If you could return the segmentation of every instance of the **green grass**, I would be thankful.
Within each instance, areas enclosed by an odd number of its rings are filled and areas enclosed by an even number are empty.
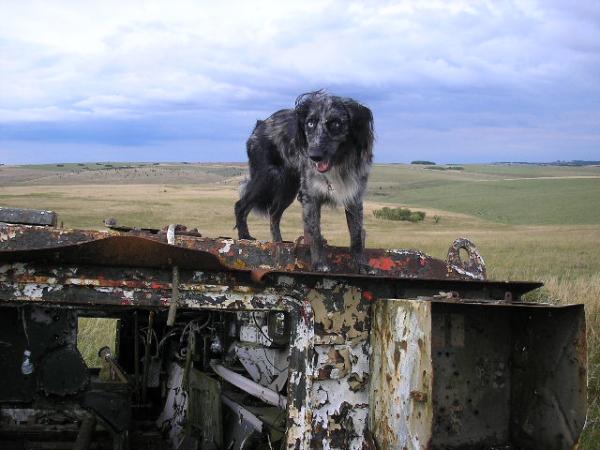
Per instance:
[[[538,177],[582,176],[600,176],[600,166],[586,166],[582,167],[562,166],[523,165],[501,165],[497,164],[489,165],[463,165],[465,171],[493,176],[506,177]]]
[[[600,224],[600,179],[531,179],[529,180],[468,182],[459,181],[441,184],[431,183],[403,191],[397,189],[393,186],[387,189],[391,192],[382,201],[418,206],[426,206],[475,216],[490,221],[509,224]]]
[[[369,198],[379,201],[418,207],[425,206],[475,216],[487,221],[507,224],[530,225],[600,224],[600,178],[564,178],[569,177],[600,177],[600,171],[595,168],[549,168],[546,173],[542,167],[484,166],[466,166],[466,171],[433,171],[417,167],[395,166],[375,167],[369,191]]]
[[[107,346],[114,352],[116,351],[116,337],[118,320],[107,318],[93,318],[79,317],[78,324],[77,347],[81,352],[88,367],[102,367],[102,361],[98,355],[98,352],[102,347]]]

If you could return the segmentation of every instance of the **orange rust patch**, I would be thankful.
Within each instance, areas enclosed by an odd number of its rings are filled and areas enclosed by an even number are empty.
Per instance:
[[[368,291],[363,291],[362,295],[363,299],[369,302],[372,302],[375,298],[374,294],[372,292]]]
[[[395,263],[393,259],[388,257],[384,257],[382,258],[373,258],[369,260],[369,265],[370,265],[374,268],[386,271],[388,271],[394,268],[396,264]]]

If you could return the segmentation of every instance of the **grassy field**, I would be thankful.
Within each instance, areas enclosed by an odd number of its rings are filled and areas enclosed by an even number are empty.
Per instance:
[[[587,312],[589,360],[589,415],[581,449],[595,449],[600,441],[600,241],[600,167],[569,167],[486,165],[465,165],[463,170],[435,170],[420,166],[394,164],[375,166],[364,211],[368,246],[419,249],[444,260],[448,247],[456,237],[466,236],[477,244],[486,261],[489,278],[541,280],[546,286],[529,297],[532,301],[541,299],[557,303],[585,303]],[[102,228],[102,219],[114,216],[120,224],[162,227],[170,223],[180,223],[197,228],[208,236],[234,236],[233,205],[237,197],[237,189],[246,172],[244,165],[229,164],[217,165],[129,163],[97,163],[82,165],[73,164],[11,167],[0,167],[0,206],[15,206],[56,210],[65,227]],[[371,212],[383,206],[405,206],[427,212],[426,220],[419,223],[398,222],[376,219]],[[325,210],[323,217],[324,235],[331,244],[348,245],[348,240],[343,210]],[[282,230],[285,239],[293,240],[302,233],[301,213],[297,204],[284,214]],[[269,239],[268,224],[263,218],[250,217],[250,229],[258,239]],[[437,223],[432,216],[441,216]]]

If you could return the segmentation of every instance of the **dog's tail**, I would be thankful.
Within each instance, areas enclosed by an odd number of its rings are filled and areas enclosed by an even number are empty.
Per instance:
[[[249,181],[249,178],[245,178],[244,180],[240,182],[239,189],[239,194],[240,198],[244,196],[247,190],[248,185]]]
[[[267,216],[272,204],[273,199],[263,195],[258,198],[256,196],[252,199],[246,198],[249,193],[251,195],[257,193],[250,191],[256,188],[256,183],[251,183],[255,179],[249,177],[240,182],[239,187],[240,202],[246,203],[250,206],[252,212],[261,216]]]

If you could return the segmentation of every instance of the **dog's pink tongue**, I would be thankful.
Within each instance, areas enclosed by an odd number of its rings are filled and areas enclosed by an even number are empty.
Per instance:
[[[323,160],[316,163],[317,170],[322,173],[323,172],[325,172],[329,170],[330,165],[328,161],[323,161]]]

